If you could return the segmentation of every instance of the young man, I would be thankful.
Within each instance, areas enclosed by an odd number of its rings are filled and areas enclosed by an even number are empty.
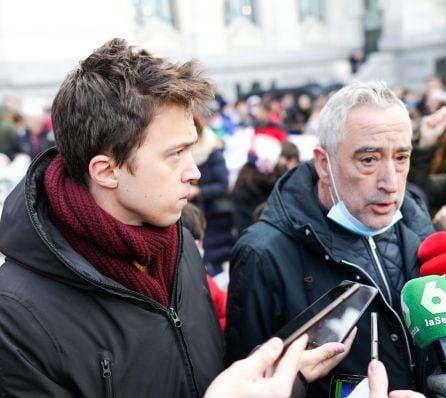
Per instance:
[[[365,348],[370,344],[370,310],[379,312],[380,344],[383,361],[388,371],[391,389],[415,388],[422,391],[426,376],[424,355],[415,349],[401,321],[400,291],[406,281],[418,276],[417,248],[421,241],[433,231],[429,215],[420,199],[405,191],[411,151],[412,128],[407,111],[401,101],[382,82],[354,83],[332,96],[321,113],[319,123],[320,145],[314,152],[314,161],[302,164],[287,174],[276,184],[259,221],[246,232],[237,243],[232,257],[227,314],[227,362],[243,357],[255,346],[269,337],[289,320],[331,288],[345,280],[357,281],[379,287],[380,293],[358,323],[358,334],[350,354],[332,373],[365,374],[370,356]],[[312,383],[308,390],[308,397],[328,396],[330,376]]]
[[[57,150],[50,150],[38,158],[30,168],[26,178],[7,199],[0,224],[0,251],[6,255],[6,262],[0,269],[0,391],[12,396],[81,397],[197,397],[203,395],[208,385],[222,369],[223,344],[220,330],[210,298],[200,257],[190,234],[183,232],[178,221],[191,190],[191,181],[198,179],[200,174],[192,158],[191,147],[198,139],[191,114],[213,97],[213,87],[199,73],[191,62],[178,66],[127,46],[124,40],[114,39],[95,51],[67,76],[53,102],[52,113]]]

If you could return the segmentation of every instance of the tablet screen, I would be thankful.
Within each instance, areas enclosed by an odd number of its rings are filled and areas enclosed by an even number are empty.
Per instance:
[[[348,281],[346,281],[329,291],[293,319],[282,328],[275,335],[283,339],[286,345],[290,343],[299,336],[305,333],[309,335],[309,340],[308,344],[312,346],[318,346],[328,342],[342,342],[347,336],[378,292],[378,290],[374,287]]]

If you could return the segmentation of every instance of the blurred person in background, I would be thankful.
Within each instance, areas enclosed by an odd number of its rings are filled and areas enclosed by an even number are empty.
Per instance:
[[[217,135],[220,139],[224,141],[226,137],[232,135],[236,126],[233,120],[232,114],[233,110],[231,105],[220,95],[216,94],[215,98],[211,102],[209,107],[211,112],[205,119],[207,126],[211,128]]]
[[[414,146],[412,157],[412,165],[409,174],[408,179],[413,185],[415,189],[420,189],[432,215],[434,224],[437,230],[446,230],[446,166],[444,161],[444,157],[446,153],[446,106],[444,106],[432,114],[422,117],[419,126],[419,131]]]
[[[269,115],[269,121],[283,127],[284,118],[286,117],[286,113],[284,108],[282,104],[282,96],[280,95],[271,95],[271,97],[269,101],[270,110]]]
[[[351,53],[349,58],[348,60],[350,64],[350,71],[353,75],[357,73],[360,69],[364,61],[364,59],[363,52],[360,50],[356,50]]]
[[[223,263],[229,260],[230,255],[234,241],[232,232],[233,224],[232,214],[233,210],[232,202],[228,192],[229,182],[229,174],[223,154],[223,142],[208,126],[204,117],[198,113],[193,116],[198,135],[198,141],[194,147],[192,153],[202,177],[192,186],[190,199],[202,210],[205,217],[207,226],[205,232],[203,245],[204,251],[204,260],[206,268],[211,276],[215,276],[223,271]]]
[[[288,141],[281,141],[273,136],[259,134],[253,136],[253,142],[248,156],[248,160],[240,170],[231,194],[234,205],[234,224],[236,232],[236,237],[239,238],[245,229],[249,227],[257,218],[262,208],[262,206],[270,194],[278,178],[287,171],[299,163],[299,152],[296,146],[292,143]]]
[[[47,129],[49,127],[46,115],[43,108],[36,105],[24,107],[23,112],[24,122],[24,126],[17,131],[17,133],[12,140],[9,152],[11,158],[14,158],[18,154],[26,154],[32,159],[49,148],[54,146],[54,138],[52,133],[53,132]]]
[[[438,99],[438,93],[444,92],[445,90],[443,82],[440,76],[435,75],[431,75],[426,78],[425,85],[425,90],[423,95],[417,106],[421,116],[429,115],[439,109],[440,105]]]
[[[280,99],[282,108],[286,118],[291,111],[295,108],[296,104],[295,97],[293,92],[285,92]]]
[[[306,125],[311,114],[312,104],[312,100],[310,96],[304,92],[297,96],[296,105],[292,108],[288,110],[286,119],[285,120],[285,125],[287,130],[289,134],[293,134],[298,135],[306,133]]]
[[[253,126],[254,122],[253,118],[249,111],[249,106],[246,100],[240,98],[235,101],[232,117],[232,120],[236,129],[241,127],[243,128]]]
[[[277,138],[281,142],[287,140],[288,134],[283,125],[281,117],[277,113],[278,109],[273,110],[272,102],[264,99],[258,106],[257,113],[255,119],[255,126],[254,135],[268,135]],[[278,101],[275,101],[276,107],[280,104]]]
[[[7,155],[9,157],[11,146],[14,138],[17,133],[17,125],[14,120],[14,117],[16,113],[12,108],[11,105],[4,101],[0,106],[0,153]]]
[[[297,166],[300,162],[300,156],[299,151],[296,145],[289,141],[283,141],[280,156],[276,168],[281,176],[283,174],[287,171]]]
[[[304,129],[305,133],[308,134],[316,135],[318,130],[318,125],[319,117],[320,113],[326,102],[326,98],[324,95],[320,95],[314,100],[312,104],[310,116],[309,116]]]

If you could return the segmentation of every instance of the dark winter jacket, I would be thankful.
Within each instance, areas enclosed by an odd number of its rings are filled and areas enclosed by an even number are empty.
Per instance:
[[[232,192],[232,198],[234,206],[234,226],[237,234],[237,238],[240,237],[244,230],[256,221],[256,212],[260,213],[259,208],[267,199],[271,193],[277,178],[273,173],[264,174],[257,170],[255,165],[248,162],[240,170],[239,175]]]
[[[434,231],[422,201],[407,193],[402,207],[403,219],[386,233],[369,240],[350,233],[327,218],[325,209],[319,201],[316,193],[317,175],[312,162],[307,162],[285,174],[276,184],[259,221],[248,229],[235,246],[232,259],[227,312],[227,363],[246,355],[252,348],[264,341],[328,290],[344,280],[351,280],[379,287],[380,293],[358,323],[358,333],[349,355],[326,377],[310,385],[307,397],[327,397],[331,374],[342,373],[366,375],[370,354],[370,311],[379,312],[379,325],[381,358],[389,374],[391,388],[420,388],[426,377],[422,363],[424,354],[415,349],[403,325],[399,301],[401,288],[406,281],[418,276],[417,249],[422,239]],[[380,269],[377,264],[375,255],[384,266]],[[411,368],[416,362],[415,373]]]
[[[0,251],[6,255],[6,263],[0,267],[0,396],[73,398],[78,397],[98,398],[103,397],[201,397],[208,385],[222,369],[223,344],[220,328],[209,293],[200,256],[189,232],[185,230],[179,234],[180,245],[173,285],[170,307],[166,308],[144,296],[129,290],[117,282],[101,274],[71,247],[48,218],[48,205],[43,186],[44,171],[55,152],[51,151],[44,154],[32,164],[24,182],[20,183],[7,199],[0,223]]]
[[[203,210],[207,222],[204,240],[204,263],[217,263],[228,261],[233,245],[233,238],[232,234],[233,222],[232,214],[233,208],[231,200],[228,194],[228,172],[222,150],[218,149],[211,153],[206,161],[199,166],[201,177],[199,183],[201,194],[197,201],[197,205]]]

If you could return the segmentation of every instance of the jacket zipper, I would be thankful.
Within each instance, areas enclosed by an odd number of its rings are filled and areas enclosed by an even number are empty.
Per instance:
[[[182,254],[183,242],[183,235],[180,231],[182,230],[182,222],[180,218],[178,225],[179,235],[179,247],[181,251],[178,253],[175,270],[175,275],[173,281],[173,283],[170,300],[170,305],[167,309],[167,313],[177,333],[179,339],[183,354],[189,368],[194,390],[197,397],[199,396],[198,385],[195,374],[193,365],[190,357],[188,351],[186,340],[183,333],[182,326],[182,321],[176,311],[177,305],[177,286],[179,267],[179,261]],[[185,369],[186,375],[187,373],[187,369]]]
[[[173,307],[169,307],[168,310],[168,314],[175,328],[181,328],[182,324],[182,322],[177,313]]]
[[[389,304],[386,300],[378,286],[368,273],[361,268],[357,265],[346,261],[341,259],[341,263],[345,264],[353,268],[360,274],[365,275],[368,280],[371,284],[377,288],[379,293],[383,299],[384,303],[392,313],[393,313],[399,324],[403,334],[407,355],[408,353],[409,361],[410,371],[412,383],[414,378],[413,372],[415,365],[412,358],[409,341],[406,330],[399,316],[395,310]]]
[[[107,352],[102,352],[104,353],[101,353],[100,363],[102,370],[102,378],[104,379],[105,389],[105,397],[108,398],[113,398],[114,396],[113,392],[112,375],[112,367],[111,354]]]
[[[376,245],[374,241],[373,237],[368,237],[368,242],[372,252],[372,255],[374,259],[381,277],[385,286],[386,291],[389,300],[390,306],[393,306],[393,302],[391,292],[389,287],[388,282],[385,276],[382,265],[377,254],[376,249]]]

